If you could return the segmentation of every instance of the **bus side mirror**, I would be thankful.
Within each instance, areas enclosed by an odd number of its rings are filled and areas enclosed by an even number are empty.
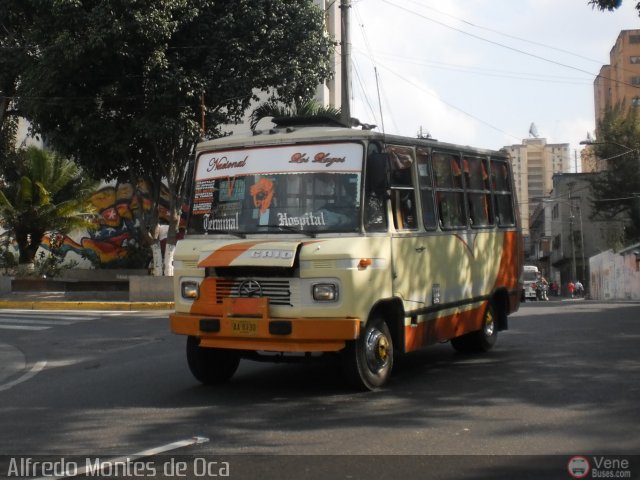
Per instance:
[[[389,155],[386,153],[374,153],[368,156],[367,171],[367,178],[368,188],[370,192],[381,194],[387,191],[390,183],[389,174]]]

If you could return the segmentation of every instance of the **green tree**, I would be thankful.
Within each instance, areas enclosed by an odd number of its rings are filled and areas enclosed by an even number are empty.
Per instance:
[[[161,180],[166,182],[170,193],[170,223],[168,245],[175,244],[181,206],[186,200],[187,181],[196,143],[203,138],[214,138],[222,135],[222,125],[239,122],[252,101],[256,101],[260,92],[287,103],[312,97],[317,86],[330,76],[331,39],[325,34],[323,12],[309,0],[236,0],[229,2],[210,0],[140,0],[134,3],[110,0],[39,2],[35,0],[23,0],[32,6],[34,19],[29,38],[31,43],[38,45],[21,77],[19,108],[56,149],[75,158],[97,178],[144,177],[152,187],[152,199],[159,200]],[[157,216],[144,219],[143,232],[150,232],[148,241],[157,247]]]
[[[607,109],[598,125],[598,138],[594,146],[595,152],[600,162],[606,162],[605,169],[591,179],[592,201],[592,206],[594,210],[594,218],[607,220],[624,219],[628,222],[625,232],[626,242],[636,242],[640,237],[640,119],[637,108],[627,108],[621,103]]]
[[[3,182],[11,179],[12,175],[16,170],[17,161],[16,148],[16,136],[18,121],[18,114],[16,110],[16,96],[19,85],[20,75],[25,62],[27,49],[25,35],[30,27],[30,18],[22,0],[0,0],[0,189]]]
[[[622,3],[622,0],[589,0],[588,4],[593,6],[591,8],[597,8],[602,11],[606,10],[608,11],[612,11],[620,7]],[[638,2],[635,8],[640,12],[640,2]]]
[[[290,117],[309,118],[313,117],[320,118],[330,123],[341,124],[341,110],[333,107],[327,107],[323,106],[313,99],[305,102],[298,102],[293,105],[286,105],[275,100],[271,100],[259,106],[251,112],[250,125],[251,130],[255,130],[260,120],[270,117]]]
[[[19,263],[23,265],[32,265],[43,236],[48,233],[65,234],[76,228],[91,228],[89,196],[94,192],[97,184],[86,177],[82,169],[72,161],[51,152],[32,146],[25,150],[21,169],[16,182],[7,184],[0,194],[0,226],[5,229],[15,238],[19,252]]]

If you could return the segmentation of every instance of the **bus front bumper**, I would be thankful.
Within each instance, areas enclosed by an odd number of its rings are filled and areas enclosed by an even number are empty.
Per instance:
[[[347,341],[357,339],[360,332],[360,320],[356,318],[278,318],[246,316],[231,316],[227,315],[215,316],[176,312],[170,315],[170,323],[173,333],[192,336],[200,338],[200,346],[205,347],[257,351],[282,352],[331,352],[343,349]]]

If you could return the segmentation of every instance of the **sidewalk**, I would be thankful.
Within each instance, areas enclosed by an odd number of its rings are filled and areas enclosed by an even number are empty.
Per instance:
[[[128,301],[128,292],[87,292],[7,292],[0,295],[0,309],[52,310],[98,310],[127,311],[150,310],[169,310],[174,308],[174,302],[170,301]]]

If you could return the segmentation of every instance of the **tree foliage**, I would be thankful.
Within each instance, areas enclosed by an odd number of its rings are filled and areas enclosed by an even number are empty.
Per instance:
[[[625,232],[627,242],[637,242],[640,238],[640,117],[636,108],[626,108],[623,102],[612,107],[607,108],[598,126],[598,138],[594,146],[599,162],[606,162],[606,169],[602,171],[591,180],[592,196],[593,200],[592,205],[596,218],[609,220],[616,219],[624,219],[628,222]]]
[[[602,11],[606,10],[608,11],[612,11],[620,7],[622,3],[622,0],[589,0],[588,4],[593,6],[591,8],[596,8]],[[640,12],[640,2],[638,2],[635,8]]]
[[[8,182],[0,193],[0,226],[8,231],[16,240],[19,252],[19,264],[32,264],[42,239],[46,233],[67,233],[75,228],[91,226],[89,197],[95,190],[97,184],[86,176],[80,167],[70,160],[48,151],[32,146],[25,150],[16,182]]]
[[[25,35],[30,27],[31,20],[23,0],[0,0],[0,189],[6,181],[12,180],[16,170],[17,162],[16,136],[18,124],[18,114],[16,110],[16,96],[19,85],[20,75],[26,61],[26,44]]]
[[[147,0],[133,2],[118,0],[61,0],[54,2],[20,0],[29,7],[33,20],[28,37],[29,44],[38,46],[30,50],[29,60],[22,72],[18,107],[57,150],[74,157],[97,178],[144,177],[153,188],[152,197],[158,200],[161,179],[167,182],[171,196],[172,223],[168,241],[173,242],[181,206],[185,199],[185,184],[196,143],[203,137],[214,138],[222,135],[222,125],[239,122],[260,90],[287,103],[312,97],[316,87],[330,76],[331,39],[325,35],[322,12],[308,0]],[[147,219],[147,230],[153,232],[157,218]]]
[[[262,104],[253,110],[250,117],[250,129],[255,130],[260,120],[270,117],[322,117],[338,125],[341,121],[341,110],[330,106],[326,107],[314,100],[310,100],[305,102],[297,102],[293,105],[286,105],[274,100]]]

